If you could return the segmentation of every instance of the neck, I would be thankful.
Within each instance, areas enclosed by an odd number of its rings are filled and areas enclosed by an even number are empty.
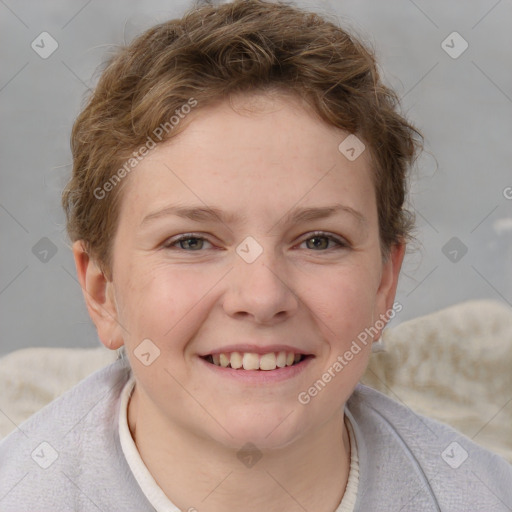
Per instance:
[[[240,460],[238,450],[228,448],[209,438],[199,437],[181,426],[170,425],[160,415],[155,418],[154,411],[148,411],[138,393],[136,385],[128,406],[128,424],[141,458],[157,483],[170,500],[181,510],[189,511],[212,512],[242,509],[247,512],[260,511],[273,512],[314,510],[318,512],[334,512],[340,503],[347,483],[350,463],[350,445],[342,409],[320,428],[285,447],[252,454],[253,459]]]

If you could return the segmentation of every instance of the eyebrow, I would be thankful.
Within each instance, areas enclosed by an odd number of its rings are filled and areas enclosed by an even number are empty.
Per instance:
[[[245,216],[239,216],[230,212],[226,212],[219,208],[215,207],[189,206],[179,206],[169,206],[149,214],[142,219],[141,226],[160,218],[170,216],[176,216],[198,222],[210,221],[227,224],[245,220]],[[295,208],[291,210],[280,219],[274,226],[282,222],[286,224],[291,224],[327,218],[339,213],[345,213],[351,215],[358,223],[367,224],[367,219],[363,214],[351,207],[341,204],[334,204],[328,206],[318,207]]]

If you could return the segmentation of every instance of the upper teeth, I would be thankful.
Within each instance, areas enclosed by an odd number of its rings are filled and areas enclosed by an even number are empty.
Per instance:
[[[281,351],[276,353],[272,352],[261,355],[254,353],[242,353],[238,352],[214,354],[211,356],[214,364],[223,367],[230,367],[235,369],[254,370],[274,370],[278,367],[281,368],[286,366],[290,366],[301,360],[301,355],[290,352]]]

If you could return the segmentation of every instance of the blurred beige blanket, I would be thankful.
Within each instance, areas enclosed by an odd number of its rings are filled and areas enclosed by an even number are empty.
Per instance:
[[[383,337],[386,351],[373,354],[367,371],[362,382],[405,404],[412,410],[451,425],[479,444],[497,453],[512,462],[512,309],[502,303],[491,301],[470,301],[453,306],[432,314],[412,320],[386,330]],[[92,349],[33,348],[16,351],[0,359],[0,438],[6,435],[28,417],[91,373],[116,359],[117,354],[101,347]]]

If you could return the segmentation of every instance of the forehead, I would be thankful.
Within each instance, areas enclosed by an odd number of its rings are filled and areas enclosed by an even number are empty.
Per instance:
[[[203,204],[206,208],[212,203],[250,215],[264,212],[275,215],[297,204],[343,202],[348,208],[374,210],[375,199],[369,154],[365,150],[355,159],[351,160],[338,148],[350,134],[323,122],[298,99],[290,96],[251,95],[238,97],[203,109],[199,103],[183,131],[173,138],[160,144],[143,159],[129,177],[122,204],[122,214],[142,218],[150,212],[177,202]]]

